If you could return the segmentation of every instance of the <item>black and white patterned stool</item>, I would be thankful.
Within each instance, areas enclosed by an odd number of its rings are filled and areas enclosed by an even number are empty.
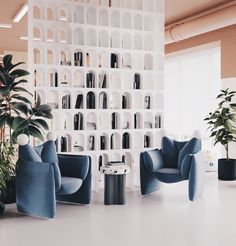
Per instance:
[[[104,204],[107,205],[116,204],[121,205],[125,204],[125,180],[126,174],[130,172],[130,170],[129,166],[125,165],[119,165],[115,166],[109,166],[101,167],[100,170],[101,173],[105,174],[104,200]]]

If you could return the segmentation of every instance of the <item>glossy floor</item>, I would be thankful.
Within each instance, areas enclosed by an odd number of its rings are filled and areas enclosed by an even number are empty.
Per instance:
[[[166,246],[236,246],[236,182],[221,182],[217,180],[216,173],[208,173],[206,180],[206,187],[204,195],[195,202],[188,201],[187,194],[187,182],[170,185],[164,185],[160,191],[146,197],[142,197],[138,191],[127,191],[127,204],[122,206],[107,206],[103,205],[103,193],[93,194],[93,200],[90,206],[81,206],[58,204],[56,218],[51,220],[45,220],[17,214],[15,206],[8,206],[6,213],[0,220],[0,246],[58,246],[62,245],[101,246],[139,246],[143,245],[147,246],[151,245]]]

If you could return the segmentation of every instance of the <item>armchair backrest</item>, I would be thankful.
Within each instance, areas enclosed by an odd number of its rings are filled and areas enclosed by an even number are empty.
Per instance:
[[[42,162],[47,162],[52,164],[54,172],[55,186],[55,190],[58,191],[61,185],[61,175],[58,163],[58,161],[55,144],[54,141],[47,141],[41,145],[37,146],[34,148],[29,144],[19,145],[19,159],[23,161]]]
[[[188,141],[176,141],[171,139],[167,137],[163,137],[162,140],[162,151],[164,163],[164,167],[169,168],[181,168],[181,165],[184,158],[187,154],[194,154],[200,151],[201,149],[201,140],[196,138],[193,138]]]

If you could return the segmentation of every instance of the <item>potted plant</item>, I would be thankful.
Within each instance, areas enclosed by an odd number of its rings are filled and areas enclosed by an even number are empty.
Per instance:
[[[236,130],[235,126],[236,116],[236,104],[231,102],[236,93],[236,91],[230,91],[228,87],[226,90],[221,90],[221,92],[216,99],[219,100],[218,107],[214,112],[210,112],[208,116],[203,120],[206,120],[209,127],[211,133],[210,137],[214,139],[214,145],[220,143],[224,148],[226,152],[226,158],[218,159],[218,178],[221,180],[236,180],[236,160],[229,158],[229,144],[232,142],[236,142]]]
[[[16,64],[12,64],[12,55],[7,55],[3,58],[3,62],[0,66],[0,200],[4,203],[14,202],[15,197],[14,190],[14,183],[16,156],[17,152],[15,146],[17,136],[22,133],[39,139],[43,141],[43,131],[49,129],[46,119],[51,119],[52,115],[50,106],[41,104],[39,96],[35,104],[32,102],[33,96],[23,85],[27,83],[26,76],[30,74],[26,70],[15,68],[24,63],[21,62]]]

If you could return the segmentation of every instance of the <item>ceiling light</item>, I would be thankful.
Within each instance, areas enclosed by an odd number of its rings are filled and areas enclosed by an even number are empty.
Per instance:
[[[26,36],[20,36],[20,39],[23,40],[28,40],[28,37]]]
[[[12,26],[13,25],[9,24],[0,23],[0,28],[11,28]]]
[[[28,41],[28,37],[26,36],[21,36],[19,37],[21,40],[25,40]],[[33,38],[33,41],[41,41],[41,39],[37,37]]]
[[[25,3],[16,15],[13,20],[13,21],[18,23],[24,16],[28,11],[28,5],[29,4]]]

